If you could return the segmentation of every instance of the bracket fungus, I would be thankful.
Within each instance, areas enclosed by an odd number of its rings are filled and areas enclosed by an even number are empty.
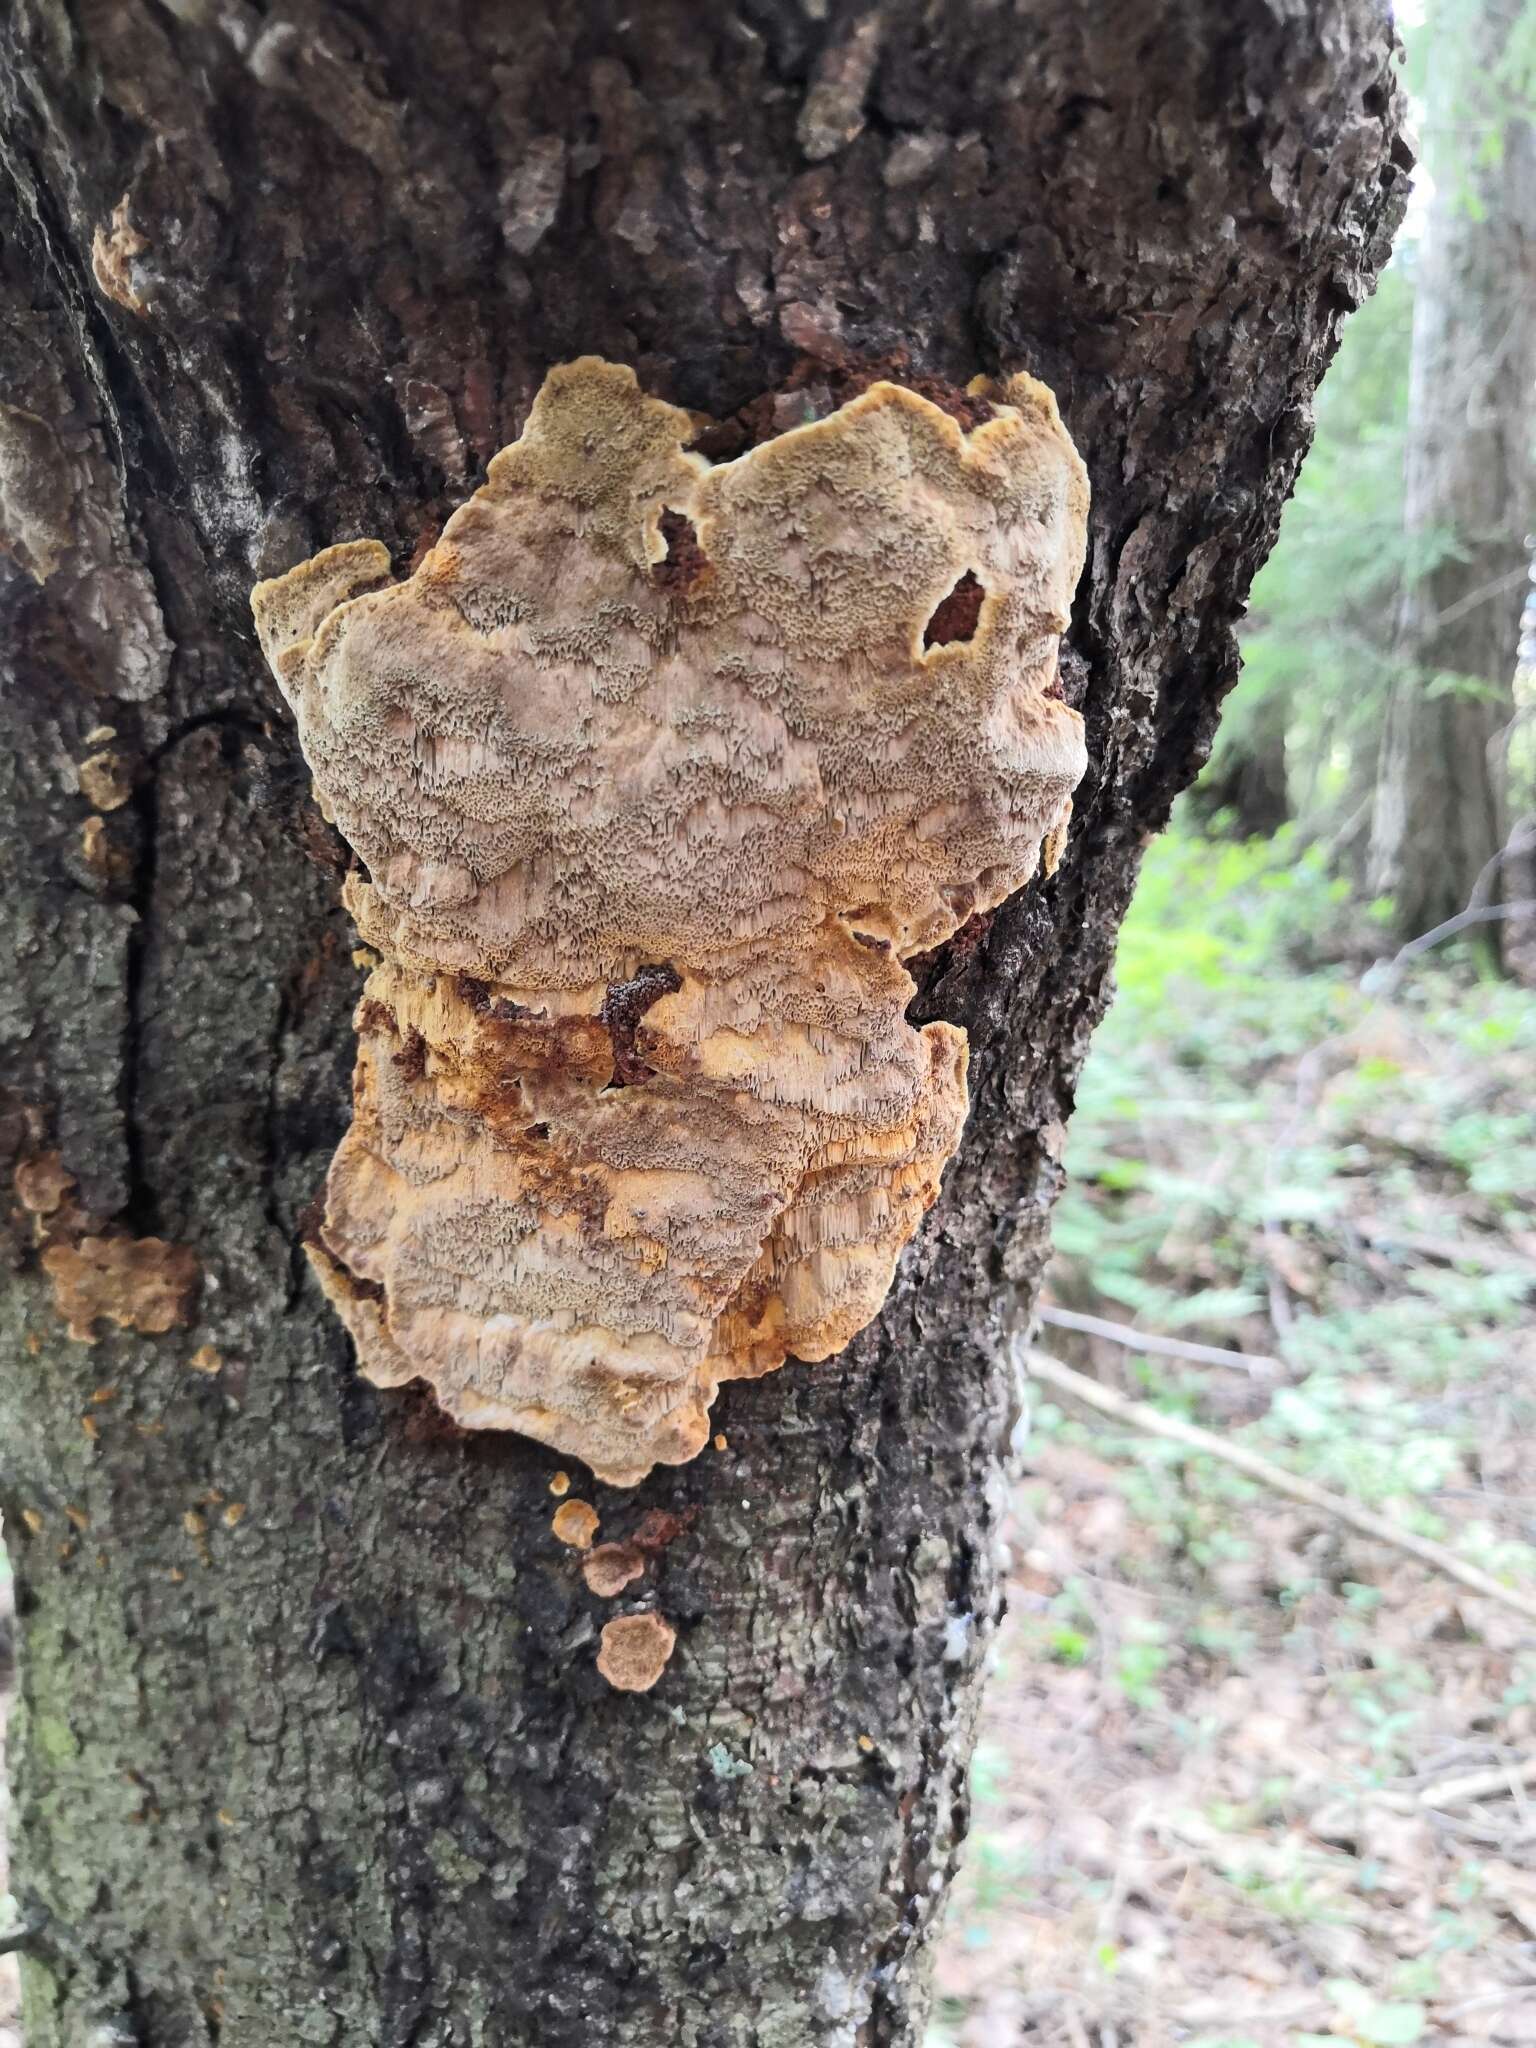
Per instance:
[[[1051,687],[1085,543],[1086,476],[1047,388],[1025,376],[970,387],[982,418],[968,429],[929,398],[889,381],[718,465],[691,449],[699,420],[642,392],[631,370],[586,357],[549,373],[525,425],[411,576],[396,583],[380,542],[335,545],[252,594],[261,644],[294,714],[321,806],[358,854],[344,898],[377,962],[359,1004],[354,1120],[334,1160],[312,1259],[375,1384],[425,1380],[460,1425],[524,1431],[621,1486],[702,1449],[718,1383],[832,1355],[875,1316],[959,1138],[967,1106],[965,1033],[948,1024],[909,1025],[907,959],[946,940],[1054,861],[1085,760],[1081,721]]]
[[[600,1523],[598,1515],[588,1502],[577,1499],[566,1500],[556,1511],[551,1522],[552,1532],[560,1542],[581,1551],[590,1551]]]
[[[633,1692],[650,1691],[661,1676],[676,1646],[676,1633],[669,1624],[652,1610],[610,1619],[601,1632],[596,1663],[599,1672],[615,1690]]]

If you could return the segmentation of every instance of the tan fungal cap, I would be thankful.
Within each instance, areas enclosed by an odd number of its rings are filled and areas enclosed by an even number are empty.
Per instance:
[[[124,1236],[87,1237],[75,1244],[57,1243],[43,1252],[41,1262],[52,1283],[58,1312],[64,1317],[71,1338],[89,1344],[97,1342],[96,1322],[105,1319],[143,1334],[161,1334],[186,1321],[200,1270],[192,1250],[156,1238],[134,1239]]]
[[[148,305],[136,288],[133,277],[133,261],[150,247],[147,240],[132,224],[129,217],[129,196],[125,193],[112,211],[109,226],[98,226],[92,239],[92,267],[97,285],[105,295],[135,314],[145,314]]]
[[[590,1504],[580,1499],[566,1500],[555,1512],[551,1524],[552,1532],[561,1543],[582,1551],[589,1550],[600,1524],[600,1518]]]
[[[597,1662],[598,1671],[614,1689],[630,1692],[648,1692],[661,1676],[675,1648],[676,1634],[672,1627],[654,1612],[617,1617],[606,1624],[601,1633]]]
[[[833,1354],[870,1321],[958,1143],[966,1108],[964,1032],[905,1021],[914,986],[903,963],[1019,889],[1059,847],[1084,759],[1081,719],[1055,695],[1058,645],[1083,557],[1087,483],[1049,391],[1025,376],[978,388],[991,414],[968,432],[929,399],[890,382],[719,466],[688,448],[698,422],[642,392],[630,370],[588,357],[550,372],[525,426],[411,577],[396,583],[378,541],[347,541],[254,591],[262,646],[294,713],[322,806],[362,857],[345,897],[376,962],[359,1007],[354,1122],[332,1165],[315,1267],[376,1384],[424,1379],[460,1425],[523,1430],[623,1485],[702,1449],[718,1383]]]
[[[92,755],[80,764],[77,773],[80,791],[99,811],[106,812],[122,807],[132,793],[131,777],[121,757],[107,749]]]
[[[24,1208],[36,1216],[50,1216],[56,1212],[75,1188],[74,1178],[63,1166],[60,1154],[54,1150],[20,1160],[14,1170],[14,1187]]]
[[[598,1597],[607,1598],[615,1597],[646,1572],[645,1555],[633,1543],[606,1543],[595,1547],[583,1561],[582,1571],[588,1590]]]

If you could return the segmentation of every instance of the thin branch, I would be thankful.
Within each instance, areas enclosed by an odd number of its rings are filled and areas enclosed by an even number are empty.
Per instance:
[[[1388,1221],[1367,1217],[1356,1217],[1353,1224],[1362,1240],[1368,1245],[1412,1253],[1430,1261],[1453,1266],[1472,1265],[1486,1272],[1519,1274],[1536,1280],[1536,1258],[1499,1241],[1483,1242],[1476,1239],[1460,1239],[1396,1228]]]
[[[1407,963],[1462,930],[1471,926],[1536,914],[1536,898],[1496,904],[1469,907],[1406,944],[1389,960],[1369,970],[1363,985],[1370,985],[1371,992],[1388,993],[1394,990]]]
[[[1280,1359],[1182,1340],[1165,1335],[1145,1332],[1117,1321],[1048,1304],[1036,1304],[1036,1319],[1050,1326],[1101,1338],[1134,1351],[1166,1356],[1198,1364],[1228,1367],[1256,1376],[1275,1375],[1283,1370]]]
[[[1416,1797],[1420,1807],[1442,1809],[1470,1804],[1483,1799],[1512,1796],[1520,1789],[1536,1788],[1536,1757],[1526,1761],[1445,1778],[1422,1789]]]
[[[1443,922],[1401,948],[1393,964],[1416,957],[1459,931],[1472,925],[1502,920],[1536,913],[1536,900],[1523,900],[1496,904],[1487,904],[1471,907]]]
[[[0,1958],[26,1950],[35,1942],[45,1923],[42,1919],[24,1921],[0,1934]]]
[[[1489,600],[1530,581],[1531,575],[1530,565],[1526,564],[1468,592],[1445,608],[1429,615],[1422,623],[1425,627],[1434,628],[1453,622]]]
[[[1445,1547],[1338,1495],[1236,1443],[1230,1442],[1196,1425],[1128,1399],[1037,1349],[1021,1347],[1028,1374],[1124,1425],[1227,1464],[1271,1490],[1329,1515],[1369,1538],[1395,1547],[1436,1571],[1536,1622],[1536,1597],[1506,1585]]]
[[[1436,2020],[1444,2022],[1530,1996],[1531,1985],[1527,1982],[1504,1985],[1495,1990],[1474,1995],[1451,2005],[1437,2005],[1435,2009]]]
[[[1536,912],[1536,899],[1493,904],[1489,902],[1494,877],[1505,862],[1529,850],[1536,840],[1530,829],[1536,821],[1528,817],[1517,820],[1503,844],[1482,867],[1472,887],[1465,909],[1403,945],[1390,960],[1377,962],[1362,979],[1362,987],[1371,993],[1393,994],[1409,961],[1471,925],[1502,921]]]
[[[1522,817],[1512,825],[1503,845],[1485,862],[1477,877],[1467,900],[1467,908],[1481,907],[1492,900],[1493,883],[1504,863],[1536,847],[1536,818]]]
[[[1063,2006],[1063,2022],[1073,2048],[1091,2048],[1090,2040],[1082,2021],[1077,2006],[1069,2000]]]

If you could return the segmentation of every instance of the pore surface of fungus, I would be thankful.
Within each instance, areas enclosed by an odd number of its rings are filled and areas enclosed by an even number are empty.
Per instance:
[[[1028,377],[972,387],[988,416],[970,428],[906,387],[878,382],[835,412],[716,465],[689,449],[698,421],[642,393],[631,371],[589,357],[550,372],[522,433],[405,582],[377,541],[343,543],[254,591],[253,606],[265,654],[295,714],[320,803],[360,856],[344,895],[378,961],[361,998],[354,1120],[332,1166],[314,1264],[376,1384],[425,1379],[460,1424],[526,1431],[621,1485],[700,1450],[718,1382],[833,1354],[874,1316],[958,1140],[966,1109],[964,1032],[905,1021],[913,985],[903,963],[1019,889],[1059,847],[1084,759],[1081,720],[1051,690],[1084,545],[1087,482],[1049,391]]]

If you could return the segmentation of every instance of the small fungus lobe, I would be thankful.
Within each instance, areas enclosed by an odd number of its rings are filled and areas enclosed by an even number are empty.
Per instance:
[[[53,1285],[57,1310],[65,1319],[70,1337],[87,1345],[97,1342],[96,1321],[104,1318],[142,1334],[161,1334],[186,1321],[199,1277],[198,1261],[190,1249],[155,1238],[135,1239],[125,1236],[86,1237],[76,1244],[56,1243],[43,1252],[41,1262]]]
[[[644,1552],[659,1553],[687,1531],[696,1517],[698,1510],[691,1508],[679,1513],[663,1509],[651,1509],[644,1513],[629,1540],[635,1547]]]
[[[551,1522],[552,1532],[560,1542],[581,1551],[590,1550],[601,1520],[590,1504],[580,1499],[566,1500],[556,1511]]]
[[[147,311],[147,303],[135,287],[132,274],[133,261],[149,248],[148,241],[129,221],[129,196],[125,193],[113,210],[109,229],[99,226],[95,231],[92,247],[92,264],[94,277],[103,294],[133,313],[141,315]]]
[[[132,792],[132,783],[121,757],[109,750],[103,750],[87,758],[78,768],[77,775],[81,792],[98,811],[109,812],[126,803]]]
[[[595,1547],[583,1561],[583,1575],[589,1591],[601,1598],[614,1598],[645,1572],[646,1560],[639,1548],[632,1543],[605,1543]]]
[[[672,1627],[654,1611],[617,1617],[606,1624],[601,1633],[597,1662],[598,1671],[614,1689],[629,1692],[648,1692],[660,1678],[675,1648],[676,1634]]]
[[[14,1187],[24,1208],[34,1215],[44,1217],[53,1215],[75,1188],[75,1180],[63,1166],[60,1154],[55,1150],[21,1160],[14,1169]]]
[[[1047,388],[1025,375],[936,394],[873,375],[820,417],[802,392],[769,437],[720,430],[643,393],[630,370],[588,356],[550,371],[520,436],[403,581],[379,541],[343,542],[254,590],[252,604],[264,653],[293,712],[320,808],[358,855],[342,891],[366,948],[352,1124],[333,1161],[309,1257],[375,1385],[422,1382],[461,1427],[522,1430],[620,1486],[703,1450],[718,1384],[832,1356],[872,1319],[958,1145],[967,1107],[965,1032],[947,1023],[909,1024],[910,961],[986,915],[1057,857],[1086,760],[1081,717],[1050,690],[1085,547],[1086,476]]]
[[[105,823],[101,816],[93,813],[82,823],[80,837],[81,854],[87,865],[96,875],[105,877],[110,871],[111,863]]]

